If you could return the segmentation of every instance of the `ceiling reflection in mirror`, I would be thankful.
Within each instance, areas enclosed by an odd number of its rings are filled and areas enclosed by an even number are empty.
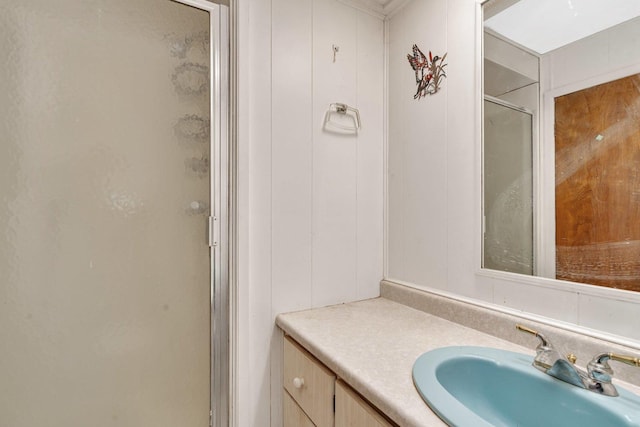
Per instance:
[[[640,2],[624,0],[603,2],[590,0],[494,0],[483,4],[484,20],[483,188],[483,268],[635,291],[640,291],[640,17]]]

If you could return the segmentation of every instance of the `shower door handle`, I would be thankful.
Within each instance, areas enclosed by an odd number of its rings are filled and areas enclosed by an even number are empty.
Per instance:
[[[208,245],[211,247],[217,247],[219,240],[219,226],[217,217],[213,216],[208,216]]]

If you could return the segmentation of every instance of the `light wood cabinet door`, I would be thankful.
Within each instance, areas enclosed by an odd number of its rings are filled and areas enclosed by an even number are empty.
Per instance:
[[[287,391],[283,391],[283,418],[284,420],[283,427],[315,427],[313,423],[296,403]]]
[[[334,427],[334,406],[333,401],[336,376],[310,354],[296,343],[289,337],[285,337],[284,344],[284,388],[317,427]]]
[[[392,427],[393,425],[389,422],[347,385],[341,381],[337,381],[336,385],[335,422],[335,427]]]

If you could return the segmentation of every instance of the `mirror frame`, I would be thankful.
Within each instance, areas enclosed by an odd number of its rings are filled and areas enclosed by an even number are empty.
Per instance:
[[[487,303],[487,307],[550,325],[640,350],[640,331],[635,331],[631,317],[640,311],[640,292],[622,290],[535,276],[530,276],[482,268],[483,238],[482,234],[483,198],[483,142],[484,94],[484,6],[493,0],[476,0],[476,68],[475,72],[476,86],[475,100],[476,104],[476,166],[478,179],[476,185],[476,240],[475,244],[476,284]],[[548,136],[550,126],[544,126],[544,121],[553,118],[553,111],[544,110],[549,103],[553,105],[554,97],[580,89],[578,83],[544,93],[541,84],[539,122],[538,132],[542,139],[539,144],[539,160],[534,179],[537,183],[535,196],[541,205],[534,210],[539,233],[544,230],[542,239],[539,234],[535,239],[539,242],[552,236],[554,243],[553,258],[555,261],[555,222],[552,228],[544,218],[555,218],[555,212],[555,161],[543,161],[544,155],[556,152]],[[621,71],[630,75],[634,68],[640,72],[640,63]],[[588,313],[598,313],[593,307],[599,307],[601,314],[597,319]],[[595,78],[587,81],[593,86],[599,80]],[[554,195],[543,200],[542,196],[545,192]],[[607,76],[609,81],[613,80],[613,73]]]

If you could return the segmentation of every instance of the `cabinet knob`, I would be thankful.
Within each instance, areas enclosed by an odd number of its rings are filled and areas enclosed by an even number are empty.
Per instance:
[[[293,384],[296,389],[301,389],[304,385],[304,378],[296,377],[293,380]]]

